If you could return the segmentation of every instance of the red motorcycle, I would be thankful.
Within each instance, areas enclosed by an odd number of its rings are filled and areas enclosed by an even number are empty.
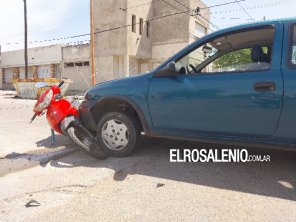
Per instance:
[[[77,98],[65,99],[61,97],[61,86],[65,83],[62,81],[58,86],[54,85],[44,92],[39,98],[35,105],[33,110],[35,113],[31,119],[31,124],[36,117],[44,114],[47,109],[46,117],[50,126],[52,130],[52,139],[54,136],[54,131],[58,133],[69,137],[71,141],[78,145],[81,150],[86,152],[92,156],[98,159],[105,159],[108,155],[103,151],[102,151],[96,142],[96,139],[90,131],[83,126],[79,119],[79,115],[78,108],[80,104]],[[46,83],[39,82],[34,86],[37,88],[47,87]],[[53,138],[52,143],[55,143]]]

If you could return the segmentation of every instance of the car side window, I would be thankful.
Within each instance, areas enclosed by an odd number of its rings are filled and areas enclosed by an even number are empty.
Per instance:
[[[296,65],[296,45],[294,45],[292,46],[292,50],[291,63],[294,65]]]
[[[296,68],[296,24],[294,24],[290,26],[290,35],[289,48],[288,63],[292,68]]]
[[[259,27],[249,30],[243,30],[240,32],[231,33],[227,35],[218,37],[209,41],[195,49],[191,51],[183,57],[179,58],[175,61],[178,72],[186,75],[203,73],[202,74],[212,73],[235,72],[265,71],[271,69],[272,50],[274,41],[274,33],[275,31],[273,26],[265,26],[263,27]]]
[[[251,48],[245,48],[227,53],[221,56],[208,65],[208,66],[201,71],[202,73],[229,72],[233,72],[252,71],[269,70],[270,68],[270,54],[269,49],[270,48],[262,46],[256,45]],[[254,64],[254,55],[252,55],[254,48],[262,53],[264,57],[261,61],[262,62],[255,62]]]

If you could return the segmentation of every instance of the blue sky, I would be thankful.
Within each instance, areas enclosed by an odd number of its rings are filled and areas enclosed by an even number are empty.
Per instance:
[[[28,37],[29,41],[45,40],[68,36],[72,36],[84,33],[89,33],[89,0],[27,0],[28,14],[28,22],[29,32]],[[0,0],[0,6],[1,10],[0,17],[0,25],[1,29],[0,36],[0,43],[3,51],[14,49],[23,48],[23,0]],[[88,39],[90,37],[85,37],[83,38],[79,38],[63,40],[49,41],[41,43],[33,43],[29,44],[29,47],[33,47],[42,45],[46,45],[64,42],[70,42]],[[22,43],[20,44],[6,44],[8,43]]]
[[[28,10],[29,42],[33,41],[46,40],[63,37],[77,35],[85,33],[89,33],[89,0],[27,0]],[[211,8],[211,21],[220,28],[242,23],[251,22],[251,18],[255,20],[262,20],[264,16],[268,19],[271,19],[295,16],[296,0],[246,0],[238,4],[236,3],[229,5]],[[3,51],[22,48],[23,44],[23,0],[0,0],[0,6],[1,10],[0,19],[0,25],[1,29],[0,38],[0,43]],[[30,43],[29,47],[69,42],[75,42],[89,39],[88,35],[87,37],[62,40],[57,40],[42,42]],[[235,1],[233,0],[203,0],[209,6]],[[140,0],[131,2],[134,5],[143,4],[152,0]],[[247,13],[241,8],[244,7]]]
[[[290,17],[296,16],[295,10],[296,4],[296,0],[246,0],[244,1],[224,6],[211,8],[212,15],[211,13],[212,22],[222,28],[242,23],[247,23],[252,22],[251,18],[257,21],[263,20],[264,15],[267,20],[274,19]],[[228,2],[232,2],[235,0],[203,0],[209,6]],[[243,7],[247,12],[247,13],[242,9]]]

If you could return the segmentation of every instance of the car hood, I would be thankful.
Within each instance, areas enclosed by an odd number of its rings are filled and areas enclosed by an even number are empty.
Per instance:
[[[147,91],[150,78],[151,78],[151,73],[147,73],[145,74],[141,74],[136,76],[123,78],[121,79],[113,80],[97,84],[97,85],[91,88],[87,91],[85,95],[85,99],[91,100],[95,100],[99,99],[104,96],[117,95],[126,95],[136,91],[137,90],[142,89],[139,91],[143,91],[144,88]]]

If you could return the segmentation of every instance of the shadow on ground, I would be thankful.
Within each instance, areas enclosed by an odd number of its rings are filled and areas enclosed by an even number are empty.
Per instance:
[[[129,175],[135,174],[172,180],[199,185],[208,186],[215,188],[224,189],[259,195],[281,198],[296,201],[296,153],[291,151],[248,148],[249,154],[271,155],[271,162],[227,163],[170,163],[169,158],[169,151],[172,147],[173,149],[182,148],[215,148],[239,148],[234,146],[188,142],[162,139],[158,139],[145,137],[138,146],[137,150],[131,157],[125,158],[109,158],[103,161],[96,160],[82,153],[77,153],[59,160],[50,162],[51,166],[58,167],[81,167],[79,166],[98,168],[109,168],[114,170],[114,180],[118,181],[122,181]]]
[[[73,149],[73,146],[69,145],[64,147],[60,147],[56,149],[45,149],[33,150],[27,153],[19,153],[13,152],[5,156],[0,158],[0,177],[5,175],[11,173],[24,170],[30,168],[34,167],[39,165],[44,167],[49,162],[63,157],[70,154],[71,153],[76,152],[76,149]]]
[[[0,157],[0,177],[10,173],[19,171],[27,169],[38,165],[43,166],[52,160],[55,160],[63,157],[69,154],[77,151],[77,148],[71,143],[67,137],[60,135],[56,135],[56,142],[55,146],[52,146],[51,141],[51,137],[41,140],[36,142],[37,147],[43,147],[38,149],[29,151],[25,153],[12,152],[6,156]]]
[[[51,135],[49,130],[48,135],[49,133],[49,137],[46,138],[38,141],[36,143],[37,147],[41,147],[50,148],[58,147],[63,145],[67,145],[71,144],[71,143],[68,137],[58,134],[55,133],[55,144],[53,147],[52,143],[52,139],[50,135]]]

